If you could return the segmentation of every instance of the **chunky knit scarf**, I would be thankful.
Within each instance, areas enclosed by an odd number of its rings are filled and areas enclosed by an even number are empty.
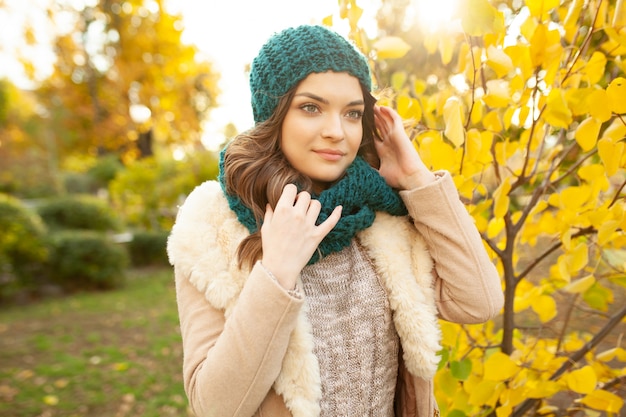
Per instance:
[[[349,166],[344,177],[331,187],[312,197],[319,200],[322,206],[317,225],[326,220],[336,206],[343,205],[341,218],[331,232],[325,237],[308,263],[313,264],[329,254],[340,251],[349,245],[356,233],[371,226],[375,218],[375,211],[383,211],[396,216],[406,215],[407,211],[402,200],[397,192],[387,185],[383,177],[362,158],[358,156],[353,163]],[[219,179],[231,209],[236,213],[238,219],[251,233],[255,233],[258,229],[252,210],[241,201],[238,196],[226,193],[223,173],[224,151],[221,151],[219,164],[220,174]]]

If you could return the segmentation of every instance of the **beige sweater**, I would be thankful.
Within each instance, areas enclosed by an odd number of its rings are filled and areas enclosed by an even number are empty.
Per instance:
[[[291,297],[258,264],[249,272],[239,270],[234,256],[237,246],[248,233],[230,209],[218,183],[211,181],[197,187],[182,206],[168,243],[168,253],[175,272],[184,355],[183,369],[185,389],[192,407],[198,416],[318,416],[321,391],[319,365],[313,350],[314,343],[305,300]],[[401,193],[412,219],[379,214],[371,227],[359,233],[359,238],[373,262],[387,292],[402,350],[396,394],[396,416],[429,416],[436,410],[431,383],[438,363],[439,337],[438,318],[464,323],[483,322],[498,314],[503,302],[500,280],[469,215],[460,201],[449,173],[440,173],[437,181],[425,187]]]

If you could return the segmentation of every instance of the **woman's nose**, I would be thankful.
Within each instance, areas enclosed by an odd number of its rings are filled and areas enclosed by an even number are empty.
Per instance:
[[[322,133],[322,137],[334,140],[342,140],[344,136],[344,131],[343,126],[342,119],[341,115],[330,114],[325,118]]]

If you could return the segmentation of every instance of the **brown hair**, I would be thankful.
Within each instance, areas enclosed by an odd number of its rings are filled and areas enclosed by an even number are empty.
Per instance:
[[[240,268],[244,266],[251,268],[255,262],[262,257],[262,249],[260,228],[267,204],[274,208],[285,185],[291,183],[297,184],[300,190],[312,191],[312,181],[294,169],[288,162],[280,149],[281,130],[283,121],[296,91],[297,84],[282,97],[270,118],[236,137],[227,147],[224,154],[224,171],[225,189],[227,193],[238,196],[244,205],[250,208],[256,220],[258,230],[245,238],[238,247],[237,255]],[[369,90],[361,85],[365,103],[365,108],[362,120],[363,136],[358,153],[373,167],[378,168],[380,162],[374,147],[374,141],[378,136],[375,126],[374,115],[374,106],[376,99]]]

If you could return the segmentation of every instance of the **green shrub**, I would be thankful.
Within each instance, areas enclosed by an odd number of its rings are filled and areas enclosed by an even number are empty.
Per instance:
[[[127,246],[131,261],[134,266],[167,265],[168,261],[166,251],[167,240],[169,233],[162,231],[137,231],[133,233],[133,238],[129,241]]]
[[[74,230],[111,231],[116,231],[121,230],[122,226],[120,219],[116,216],[115,211],[102,200],[90,195],[69,195],[67,196],[57,197],[44,200],[37,208],[38,212],[46,224],[50,229],[57,230],[69,229]]]
[[[114,242],[104,234],[90,231],[65,231],[54,234],[52,240],[52,253],[50,259],[50,272],[52,280],[68,291],[110,289],[122,286],[125,281],[125,269],[129,263],[128,253],[122,246]]]
[[[46,228],[40,217],[17,199],[4,194],[0,194],[0,297],[11,286],[24,286],[33,284],[37,281],[43,268],[43,262],[48,258],[48,249],[46,241]]]

